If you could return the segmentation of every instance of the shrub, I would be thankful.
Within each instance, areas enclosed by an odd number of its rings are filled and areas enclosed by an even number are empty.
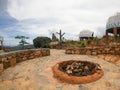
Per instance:
[[[50,46],[51,39],[48,37],[38,37],[34,39],[33,42],[35,48],[41,48],[39,47],[44,48],[49,48]]]

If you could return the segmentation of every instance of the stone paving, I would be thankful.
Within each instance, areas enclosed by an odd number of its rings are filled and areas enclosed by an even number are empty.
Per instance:
[[[26,61],[19,63],[16,66],[6,69],[4,72],[0,77],[0,90],[120,90],[120,67],[108,62],[101,59],[96,58],[95,56],[79,55],[66,55],[64,50],[56,50],[52,49],[51,51],[51,55],[50,56],[42,57]],[[60,61],[64,61],[65,60],[85,60],[92,61],[98,63],[102,66],[102,68],[104,71],[104,76],[99,80],[98,81],[86,84],[76,85],[69,84],[60,82],[61,81],[56,80],[53,76],[52,70],[52,66],[56,63]]]

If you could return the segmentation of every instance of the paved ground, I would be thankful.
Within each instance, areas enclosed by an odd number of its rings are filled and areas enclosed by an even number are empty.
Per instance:
[[[15,67],[8,68],[0,77],[0,90],[120,90],[120,67],[116,66],[113,64],[105,61],[101,59],[98,59],[92,56],[80,55],[66,55],[64,52],[64,50],[51,50],[51,55],[46,57],[38,58],[27,61],[25,61],[16,65]],[[86,84],[78,85],[73,85],[59,82],[59,81],[54,78],[53,79],[52,69],[51,69],[54,64],[60,61],[64,61],[62,60],[86,60],[95,62],[99,63],[102,67],[104,71],[105,75],[99,80],[95,82]]]

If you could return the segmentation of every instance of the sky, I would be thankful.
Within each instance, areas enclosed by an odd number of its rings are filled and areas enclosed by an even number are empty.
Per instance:
[[[10,45],[8,46],[18,45],[18,44],[20,40],[16,40],[14,37],[18,35],[23,35],[29,37],[29,39],[27,41],[31,44],[33,43],[33,39],[39,36],[46,36],[51,37],[51,33],[54,32],[54,33],[59,32],[60,28],[65,34],[64,36],[67,40],[68,39],[78,40],[80,31],[86,30],[90,30],[94,32],[94,36],[101,37],[105,34],[106,24],[107,21],[109,17],[115,14],[120,11],[120,1],[118,0],[0,0],[0,36],[3,36],[4,38],[4,45]]]

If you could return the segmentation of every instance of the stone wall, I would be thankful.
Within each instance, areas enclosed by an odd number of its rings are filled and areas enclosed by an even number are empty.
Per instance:
[[[107,48],[103,47],[99,47],[101,48],[87,48],[73,49],[66,49],[66,54],[75,54],[88,55],[96,55],[103,54],[107,54],[120,55],[120,47],[105,47]]]
[[[1,53],[0,56],[0,75],[3,71],[3,70],[8,68],[12,66],[14,66],[18,63],[24,61],[32,59],[39,57],[45,56],[49,56],[50,54],[50,49],[27,49],[29,50],[24,50],[14,51],[6,53]]]
[[[97,55],[97,57],[109,62],[116,64],[114,65],[120,66],[120,55],[114,55],[108,54],[106,55]]]

